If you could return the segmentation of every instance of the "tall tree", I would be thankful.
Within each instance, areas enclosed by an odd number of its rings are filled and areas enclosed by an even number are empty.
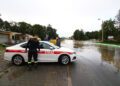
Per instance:
[[[1,30],[4,24],[3,20],[0,18],[0,28]]]
[[[11,27],[8,21],[4,21],[3,29],[6,31],[10,31],[10,27]]]
[[[48,29],[46,31],[48,32],[46,32],[49,37],[48,36],[49,39],[53,38],[57,38],[55,37],[59,35],[56,33],[56,29],[52,28],[53,27],[49,24],[46,29]]]
[[[78,29],[76,30],[75,31],[74,33],[73,36],[75,40],[79,40],[79,30]]]
[[[18,25],[19,28],[18,29],[19,32],[23,34],[30,33],[30,31],[31,25],[26,23],[27,22],[19,22]]]
[[[33,27],[32,31],[32,35],[36,34],[43,40],[46,35],[46,30],[44,26],[37,24],[33,25],[32,29]]]
[[[81,30],[77,29],[77,31],[76,29],[73,35],[73,36],[75,40],[85,40],[85,36],[83,30]]]
[[[108,38],[108,36],[114,36],[116,40],[117,36],[117,33],[116,35],[117,31],[117,30],[114,24],[115,24],[115,21],[114,21],[110,19],[111,20],[108,20],[104,21],[104,22],[102,26],[103,26],[104,34],[104,39],[107,40]]]

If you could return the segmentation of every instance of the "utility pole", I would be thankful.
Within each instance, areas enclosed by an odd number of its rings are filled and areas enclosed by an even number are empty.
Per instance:
[[[103,23],[103,19],[102,22],[102,26],[101,24],[102,34],[102,42],[104,42],[104,34]]]
[[[102,42],[104,42],[104,34],[103,23],[105,21],[102,20],[101,28],[102,34]],[[98,20],[101,20],[99,17]]]

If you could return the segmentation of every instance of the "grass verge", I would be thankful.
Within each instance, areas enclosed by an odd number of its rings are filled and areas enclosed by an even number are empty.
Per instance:
[[[5,47],[4,46],[0,44],[0,50],[5,50]]]

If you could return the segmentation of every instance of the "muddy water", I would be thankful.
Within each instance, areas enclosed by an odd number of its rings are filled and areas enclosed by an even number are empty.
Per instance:
[[[91,44],[91,41],[78,41],[68,40],[64,40],[66,41],[62,42],[62,46],[70,48],[75,50],[77,54],[78,59],[85,59],[90,61],[96,63],[96,65],[100,63],[101,64],[106,64],[112,67],[115,67],[118,72],[120,71],[120,48],[119,48],[108,46],[99,45]]]

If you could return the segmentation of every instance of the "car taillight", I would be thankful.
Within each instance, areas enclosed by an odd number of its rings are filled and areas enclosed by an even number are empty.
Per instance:
[[[4,52],[6,52],[10,51],[6,49],[6,51]]]

